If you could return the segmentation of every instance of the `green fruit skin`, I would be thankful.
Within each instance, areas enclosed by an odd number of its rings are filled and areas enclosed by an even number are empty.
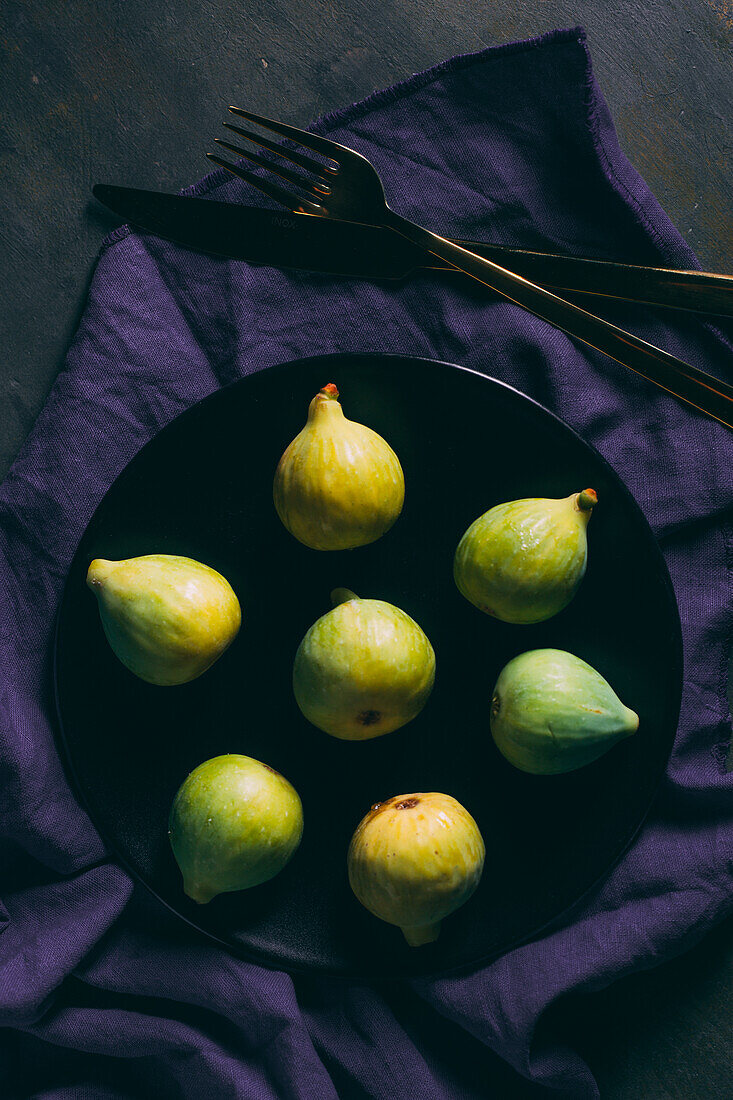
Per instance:
[[[278,465],[274,480],[273,497],[278,516],[291,534],[308,548],[324,551],[351,549],[377,541],[394,523],[403,507],[405,489],[403,472],[398,458],[386,441],[370,428],[345,418],[340,404],[335,398],[322,392],[311,401],[307,424],[285,451]]]
[[[464,534],[457,548],[454,561],[454,580],[463,596],[482,611],[503,621],[518,624],[531,624],[549,619],[570,603],[585,573],[587,561],[586,529],[590,511],[577,507],[578,493],[562,499],[533,498],[499,504],[477,519]]]
[[[192,559],[175,555],[154,554],[115,562],[96,558],[88,569],[87,584],[97,597],[102,625],[110,646],[123,664],[142,680],[160,686],[178,685],[193,680],[209,668],[235,639],[241,623],[241,610],[237,597],[226,579],[213,569]]]
[[[383,600],[349,598],[320,618],[307,632],[296,653],[293,672],[293,689],[299,709],[312,724],[335,737],[347,740],[366,740],[386,734],[408,723],[422,710],[432,690],[435,674],[435,657],[432,645],[418,624],[403,611]]]
[[[402,929],[411,945],[419,945],[437,938],[440,921],[465,903],[477,887],[483,870],[485,846],[476,822],[460,803],[449,795],[433,792],[396,796],[374,806],[357,827],[350,844],[347,861],[350,885],[358,900],[375,916]]]
[[[550,775],[568,772],[584,766],[601,757],[617,742],[632,735],[638,729],[639,719],[636,713],[623,705],[606,680],[586,662],[567,652],[554,649],[539,649],[526,652],[511,660],[501,671],[494,689],[491,711],[491,732],[498,749],[507,760],[520,770],[538,775]]]
[[[220,893],[244,890],[270,880],[288,863],[299,845],[303,829],[302,805],[297,792],[285,778],[267,765],[244,755],[229,754],[213,758],[199,765],[186,779],[175,796],[169,818],[169,837],[173,852],[183,876],[185,894],[203,905]]]

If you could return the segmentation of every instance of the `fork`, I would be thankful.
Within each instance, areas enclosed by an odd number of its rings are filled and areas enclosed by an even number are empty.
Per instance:
[[[289,187],[254,173],[212,153],[206,153],[211,160],[293,212],[348,220],[392,229],[422,249],[478,280],[500,295],[629,368],[666,391],[733,429],[733,387],[646,341],[564,299],[501,266],[396,214],[387,204],[381,179],[372,164],[358,152],[324,137],[230,105],[230,113],[286,139],[287,146],[230,122],[223,123],[226,128],[275,157],[262,155],[217,137],[217,144],[280,178]],[[283,159],[295,166],[295,170],[282,163]]]

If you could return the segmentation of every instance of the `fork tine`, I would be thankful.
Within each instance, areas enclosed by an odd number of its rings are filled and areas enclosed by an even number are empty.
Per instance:
[[[330,194],[330,188],[325,184],[321,184],[287,168],[264,158],[253,152],[248,151],[222,139],[214,138],[216,143],[257,165],[264,168],[316,198],[320,195]]]
[[[230,123],[224,122],[223,126],[259,146],[268,150],[317,175],[322,175],[324,171],[333,174],[334,169],[301,153],[291,150],[256,133]]]
[[[318,215],[324,213],[319,205],[301,197],[297,196],[276,184],[260,177],[211,153],[205,155],[215,163],[251,185],[276,202],[284,206],[289,210]]]
[[[287,124],[276,121],[244,110],[230,105],[229,111],[259,125],[294,141],[313,151],[317,152],[333,161],[339,165],[339,155],[343,158],[359,156],[354,152],[339,144],[330,140]]]

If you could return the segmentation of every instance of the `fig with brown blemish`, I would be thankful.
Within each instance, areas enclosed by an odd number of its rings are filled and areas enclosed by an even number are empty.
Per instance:
[[[302,713],[313,725],[337,738],[355,741],[375,738],[400,728],[415,718],[426,704],[434,683],[435,657],[432,645],[422,629],[406,612],[384,601],[360,598],[347,589],[336,589],[331,593],[334,606],[308,630],[297,651],[293,671],[293,686],[296,700]]]
[[[358,826],[351,840],[347,858],[349,881],[358,900],[378,918],[401,928],[410,946],[420,946],[434,941],[439,934],[441,921],[468,900],[478,885],[484,864],[485,848],[478,826],[468,811],[452,796],[436,792],[397,795],[373,806]]]
[[[519,770],[538,775],[552,775],[571,771],[596,761],[619,742],[635,734],[639,726],[639,716],[623,704],[611,686],[597,670],[578,657],[565,651],[547,648],[528,651],[514,658],[502,670],[495,685],[490,710],[490,725],[493,739],[502,755]]]

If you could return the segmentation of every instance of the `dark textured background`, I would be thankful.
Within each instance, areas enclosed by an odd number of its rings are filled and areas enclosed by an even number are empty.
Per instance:
[[[42,405],[82,309],[94,258],[104,234],[116,224],[89,197],[90,186],[98,180],[173,191],[206,172],[204,157],[231,101],[300,124],[454,54],[581,23],[586,27],[598,79],[612,111],[623,147],[708,270],[733,271],[733,182],[728,166],[733,145],[733,0],[523,0],[495,0],[483,5],[471,0],[257,0],[241,4],[212,0],[169,0],[161,5],[139,0],[3,0],[0,4],[0,389],[0,478],[4,475]],[[540,1026],[571,1040],[588,1060],[599,1081],[604,1100],[728,1100],[733,1094],[731,1039],[733,956],[730,921],[687,955],[652,972],[625,979],[608,990],[557,1005]],[[525,1091],[502,1072],[487,1095],[523,1095]]]

